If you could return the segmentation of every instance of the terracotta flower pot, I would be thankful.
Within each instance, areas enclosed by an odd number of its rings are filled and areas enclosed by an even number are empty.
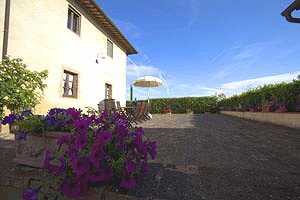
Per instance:
[[[46,149],[47,150],[54,152],[58,150],[58,146],[56,142],[58,138],[62,135],[68,134],[69,133],[61,132],[47,132],[49,133],[37,134],[27,134],[25,138],[24,138],[17,133],[13,133],[15,134],[16,150],[16,156],[14,160],[16,163],[29,166],[35,167],[42,168],[45,156]]]

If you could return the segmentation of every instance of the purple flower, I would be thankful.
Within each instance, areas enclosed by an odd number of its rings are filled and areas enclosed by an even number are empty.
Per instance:
[[[78,152],[78,150],[75,145],[69,145],[68,148],[67,152],[66,150],[66,155],[72,158],[76,157]]]
[[[91,182],[91,172],[89,171],[83,174],[79,177],[79,181],[84,185],[89,184],[87,183]]]
[[[4,125],[9,124],[13,124],[16,122],[17,116],[15,114],[11,114],[9,115],[4,117],[1,123]]]
[[[20,140],[26,140],[26,133],[22,131],[18,133],[18,135],[17,139]]]
[[[125,168],[126,172],[131,173],[136,171],[136,164],[131,160],[127,160],[125,164]]]
[[[43,169],[47,169],[49,172],[50,168],[50,163],[52,155],[50,151],[48,150],[46,150],[45,155],[45,157],[43,165]]]
[[[157,145],[156,147],[156,142],[149,142],[148,145],[148,151],[150,154],[153,160],[154,160],[157,154],[156,149]]]
[[[106,166],[105,168],[104,166],[104,180],[107,181],[111,180],[113,176],[113,171],[111,167],[110,166]]]
[[[21,116],[33,115],[31,110],[25,110],[21,112]]]
[[[94,167],[98,168],[100,165],[100,161],[104,159],[104,157],[105,153],[103,148],[100,148],[97,150],[92,151],[92,152],[89,157],[89,161],[93,164]]]
[[[80,116],[82,111],[80,109],[78,110],[74,108],[70,108],[68,109],[67,110],[67,115],[71,116],[73,119],[74,120],[76,121],[80,119]]]
[[[25,200],[38,200],[38,193],[40,189],[31,189],[33,190],[29,189],[27,189],[23,191],[22,194],[22,199]]]
[[[82,134],[86,132],[88,130],[89,126],[89,120],[85,119],[81,119],[83,120],[77,120],[75,123],[75,128],[78,132]]]
[[[91,170],[90,178],[91,182],[95,183],[101,181],[105,180],[105,174],[103,169],[99,168],[93,168],[92,172]]]
[[[83,157],[81,158],[73,158],[72,161],[72,167],[73,171],[76,175],[80,175],[79,176],[83,174],[89,170],[89,162],[87,158]]]
[[[60,136],[57,140],[57,144],[60,145],[67,143],[68,143],[73,139],[72,135],[64,135]]]
[[[66,162],[64,158],[63,157],[59,157],[57,160],[58,160],[60,164],[59,166],[55,166],[53,169],[53,170],[55,174],[55,175],[60,176],[64,171],[66,167]]]
[[[76,198],[80,195],[81,191],[81,186],[79,181],[75,178],[71,177],[72,178],[67,178],[63,180],[62,185],[62,192],[67,196],[72,198]]]
[[[136,184],[136,181],[131,174],[127,173],[124,173],[124,174],[121,181],[120,186],[121,187],[126,189],[130,189],[135,188]]]
[[[77,137],[75,141],[75,144],[78,149],[83,149],[85,148],[87,144],[89,139],[88,136],[82,134],[78,136]]]
[[[142,161],[141,168],[142,172],[147,172],[148,170],[148,166],[147,161]]]
[[[138,127],[137,130],[137,132],[144,134],[144,132],[142,127]]]
[[[112,139],[112,134],[109,132],[102,132],[98,133],[98,138],[100,142],[104,143]]]

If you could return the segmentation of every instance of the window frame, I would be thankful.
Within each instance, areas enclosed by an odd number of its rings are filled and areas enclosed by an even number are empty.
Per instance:
[[[64,69],[63,71],[62,82],[62,88],[61,86],[62,93],[61,91],[62,97],[74,98],[78,98],[78,74],[73,72],[69,70]],[[69,81],[69,76],[71,75],[73,76],[73,80],[71,81]],[[72,95],[70,95],[68,94],[69,89],[73,89],[72,90]],[[72,82],[72,87],[70,88],[69,83]],[[65,73],[66,75],[66,80],[64,77]],[[66,93],[65,94],[65,90],[68,92]],[[66,86],[66,90],[65,88],[65,84]]]
[[[111,40],[107,39],[107,56],[111,58],[113,58],[114,46],[114,44]],[[111,44],[111,48],[109,48],[110,46]]]
[[[68,8],[67,26],[68,29],[74,33],[80,36],[81,30],[81,16],[75,9],[70,6]],[[74,17],[75,15],[78,19],[77,24],[77,29],[78,30],[74,31]],[[69,19],[70,21],[70,26],[69,23]],[[70,15],[70,19],[69,17]]]
[[[112,85],[108,83],[105,83],[105,99],[112,99]]]

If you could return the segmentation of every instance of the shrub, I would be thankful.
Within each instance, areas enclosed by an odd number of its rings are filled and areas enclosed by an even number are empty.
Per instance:
[[[257,107],[257,108],[261,107],[266,106],[266,101],[271,102],[269,106],[271,107],[271,111],[275,111],[275,110],[279,109],[280,105],[283,104],[285,105],[280,108],[283,112],[285,106],[287,111],[297,111],[297,108],[300,102],[300,74],[297,79],[290,83],[286,83],[274,84],[266,85],[252,89],[239,95],[235,95],[229,98],[226,98],[221,101],[219,105],[223,107],[224,110],[234,110],[240,103],[244,108],[251,107]]]
[[[42,82],[47,78],[48,74],[46,70],[41,72],[29,71],[24,64],[21,59],[11,59],[10,57],[6,57],[2,62],[0,66],[0,120],[4,114],[4,106],[12,112],[10,113],[19,113],[23,110],[28,109],[32,109],[42,100],[43,94],[42,95],[43,89],[47,86]]]

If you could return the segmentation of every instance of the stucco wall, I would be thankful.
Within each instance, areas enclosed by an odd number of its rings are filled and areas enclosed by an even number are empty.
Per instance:
[[[49,76],[46,82],[48,86],[45,92],[45,96],[44,100],[37,108],[36,113],[45,113],[50,107],[71,107],[82,108],[89,106],[97,107],[96,105],[100,100],[104,99],[104,86],[106,82],[113,86],[113,98],[120,101],[125,106],[126,94],[126,54],[114,43],[114,58],[106,57],[106,59],[99,59],[99,65],[95,61],[98,53],[103,52],[106,54],[107,37],[96,24],[90,16],[78,5],[74,1],[56,0],[48,1],[24,0],[15,0],[11,2],[11,12],[9,37],[8,54],[14,57],[22,58],[30,70],[42,70],[47,69],[49,72]],[[72,98],[62,97],[62,81],[64,68],[79,74],[79,83],[78,98]],[[81,14],[81,32],[79,36],[68,29],[67,24],[68,6],[70,5]]]
[[[294,128],[299,128],[300,130],[300,114],[298,113],[283,113],[263,112],[246,112],[226,111],[221,111],[222,114],[224,114],[242,118],[254,120],[264,122],[276,124]]]

